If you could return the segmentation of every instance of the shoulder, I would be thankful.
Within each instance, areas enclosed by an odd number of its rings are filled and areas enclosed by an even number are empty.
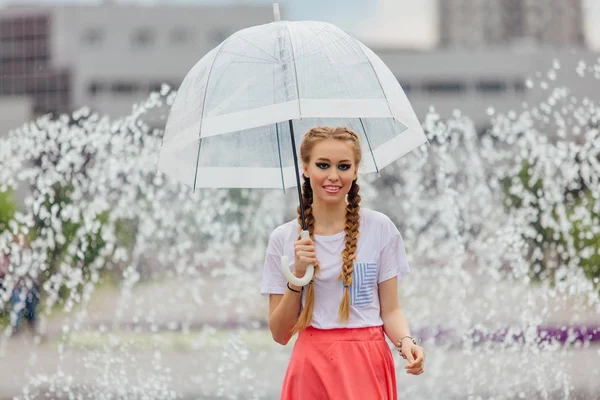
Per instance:
[[[360,210],[361,216],[361,221],[363,225],[365,230],[380,233],[382,239],[391,237],[399,233],[398,229],[392,220],[384,213],[367,208],[362,208],[362,206]]]
[[[387,227],[391,225],[391,226],[395,226],[392,220],[385,214],[381,212],[366,208],[361,207],[360,211],[361,217],[367,224]]]
[[[298,236],[298,222],[294,219],[278,226],[271,232],[269,239],[271,241],[275,240],[276,241],[281,241],[291,236]]]
[[[271,254],[279,256],[283,255],[285,251],[286,243],[293,243],[298,234],[297,229],[298,225],[297,221],[290,221],[278,226],[270,233],[266,253]]]

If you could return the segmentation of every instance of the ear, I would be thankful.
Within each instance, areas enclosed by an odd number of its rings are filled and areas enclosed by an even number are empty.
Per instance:
[[[308,172],[308,167],[305,165],[303,165],[303,177],[306,178],[310,178]]]

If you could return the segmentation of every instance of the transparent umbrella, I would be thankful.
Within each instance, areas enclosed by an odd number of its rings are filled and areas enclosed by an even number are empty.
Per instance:
[[[341,29],[329,23],[310,21],[280,21],[278,9],[274,4],[275,22],[244,29],[233,34],[199,60],[183,80],[170,111],[159,157],[158,168],[165,174],[191,187],[234,188],[288,188],[296,186],[301,203],[300,170],[296,151],[304,132],[315,126],[346,126],[359,134],[364,152],[363,161],[358,174],[377,172],[427,141],[418,118],[398,81],[381,59],[365,45]],[[302,281],[292,276],[288,268],[283,268],[287,279],[297,284],[308,283],[310,272]],[[307,235],[304,215],[301,215],[303,235]]]

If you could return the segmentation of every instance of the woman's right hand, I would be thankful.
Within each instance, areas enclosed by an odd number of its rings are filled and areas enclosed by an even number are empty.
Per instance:
[[[310,265],[316,265],[317,263],[316,254],[315,250],[314,243],[310,237],[299,239],[295,244],[295,259],[294,268],[293,272],[296,277],[301,278],[305,275],[307,267]]]

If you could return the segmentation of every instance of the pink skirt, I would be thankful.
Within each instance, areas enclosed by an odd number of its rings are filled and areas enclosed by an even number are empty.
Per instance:
[[[385,339],[382,326],[362,328],[322,330],[310,327],[300,333],[293,350],[285,376],[280,399],[289,400],[396,400],[397,395],[394,360],[390,349]]]

